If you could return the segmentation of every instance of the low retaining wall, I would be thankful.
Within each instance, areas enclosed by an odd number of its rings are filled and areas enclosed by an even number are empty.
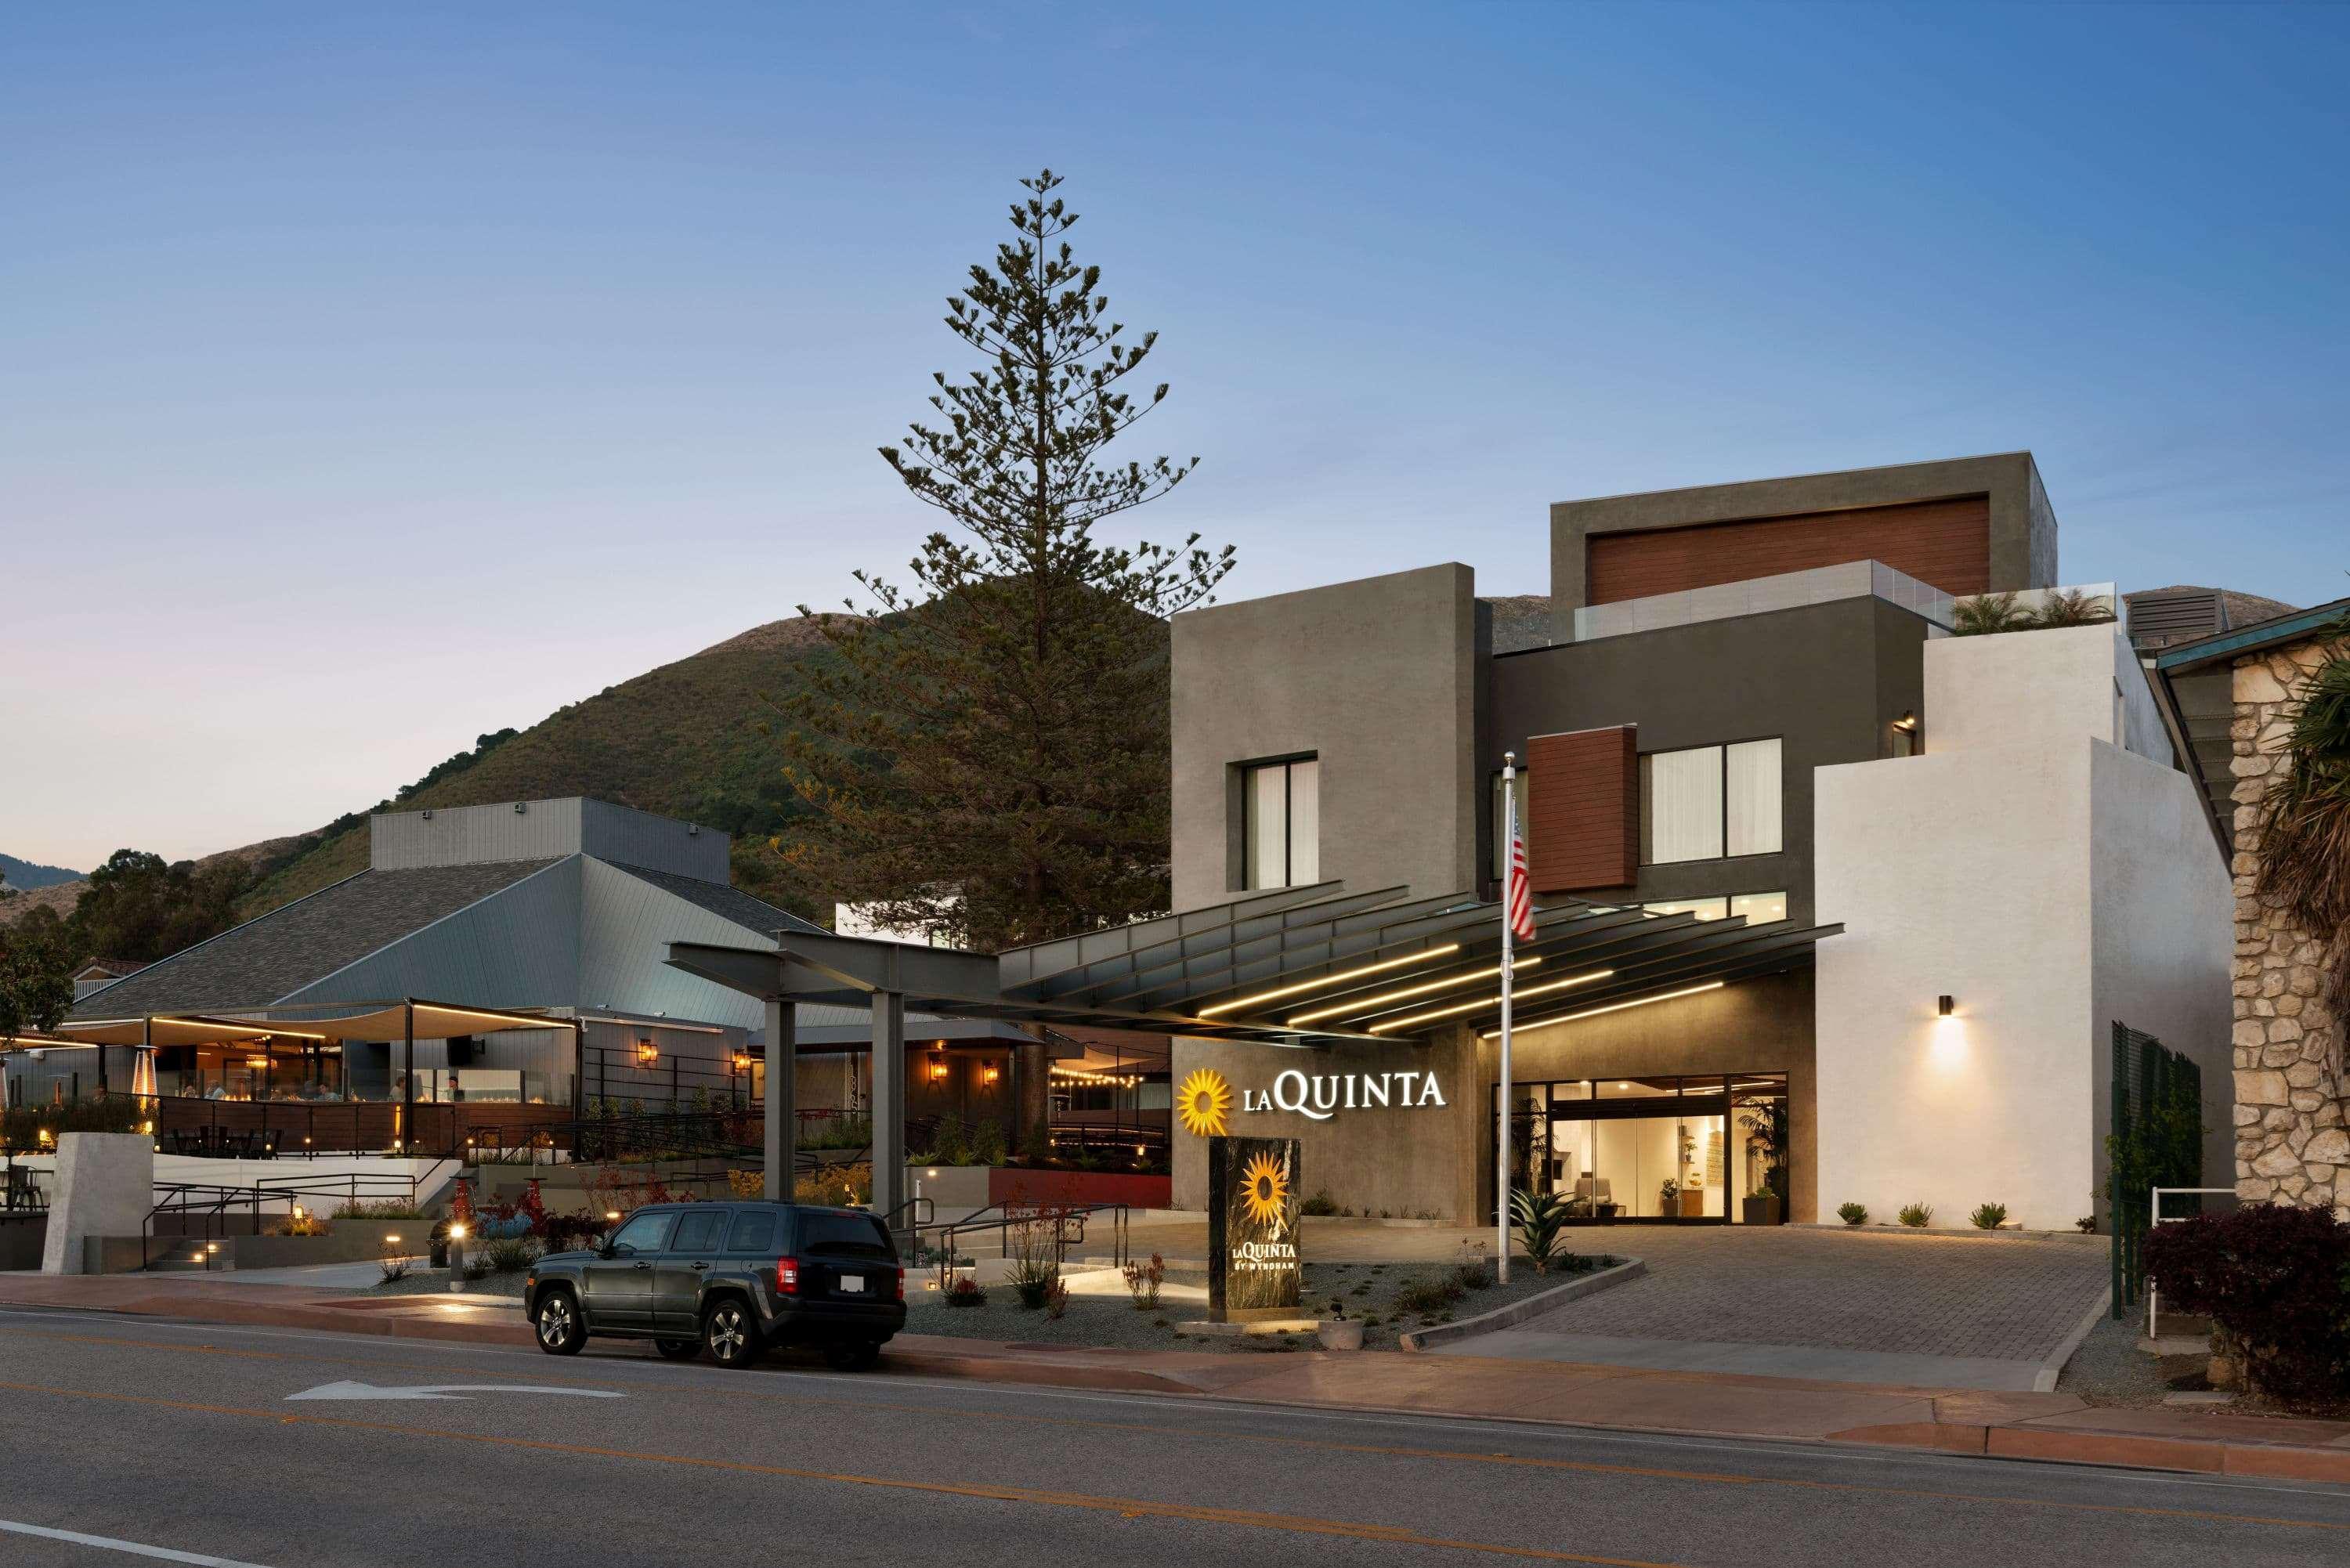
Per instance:
[[[1014,1168],[998,1168],[989,1171],[987,1198],[991,1203],[1059,1204],[1126,1204],[1136,1209],[1165,1209],[1171,1206],[1171,1176]]]
[[[1399,1348],[1407,1352],[1420,1352],[1479,1334],[1510,1327],[1582,1297],[1640,1277],[1648,1272],[1645,1261],[1627,1257],[1594,1272],[1573,1278],[1559,1286],[1463,1321],[1419,1329],[1399,1336]]]

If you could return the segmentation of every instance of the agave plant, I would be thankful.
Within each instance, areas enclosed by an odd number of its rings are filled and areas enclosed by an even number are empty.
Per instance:
[[[2012,591],[1972,596],[1957,601],[1953,618],[1953,634],[1963,636],[1999,634],[2026,628],[2033,624],[2031,614],[2018,606],[2017,595]]]
[[[1511,1195],[1512,1214],[1526,1255],[1538,1272],[1546,1272],[1553,1263],[1568,1261],[1572,1254],[1562,1255],[1559,1251],[1560,1235],[1567,1217],[1567,1207],[1556,1193],[1515,1190]]]
[[[2337,640],[2294,706],[2262,812],[2258,891],[2323,943],[2327,996],[2337,1011],[2350,1003],[2350,647]],[[2336,639],[2350,639],[2350,616],[2329,629]]]

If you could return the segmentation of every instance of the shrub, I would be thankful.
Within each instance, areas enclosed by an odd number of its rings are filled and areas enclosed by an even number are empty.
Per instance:
[[[608,1222],[601,1217],[583,1210],[576,1213],[547,1216],[542,1229],[544,1250],[550,1252],[589,1249],[605,1231]]]
[[[2008,1219],[2008,1211],[2005,1205],[1988,1201],[1980,1205],[1970,1216],[1970,1221],[1978,1230],[1991,1231],[1998,1229]]]
[[[411,1199],[356,1199],[346,1202],[337,1209],[331,1219],[376,1220],[421,1220],[426,1218],[421,1208]]]
[[[491,1238],[472,1254],[492,1272],[502,1273],[518,1272],[527,1269],[542,1255],[541,1243],[528,1235]]]
[[[1912,1203],[1904,1206],[1898,1212],[1899,1222],[1905,1227],[1915,1228],[1924,1228],[1930,1223],[1933,1211],[1931,1205],[1920,1203]]]
[[[1865,1225],[1868,1219],[1868,1211],[1865,1205],[1856,1202],[1846,1202],[1839,1206],[1837,1212],[1840,1218],[1849,1226]]]
[[[404,1279],[411,1271],[411,1259],[398,1251],[388,1242],[379,1262],[382,1282],[387,1284]]]
[[[1058,1320],[1064,1316],[1067,1309],[1069,1293],[1066,1282],[1056,1276],[1046,1290],[1044,1305],[1048,1319]]]
[[[872,1167],[868,1161],[853,1164],[833,1166],[796,1177],[793,1188],[794,1200],[799,1203],[839,1207],[861,1207],[870,1203],[872,1189]]]
[[[1160,1304],[1160,1292],[1167,1270],[1162,1254],[1154,1251],[1147,1263],[1131,1262],[1124,1266],[1122,1272],[1136,1311],[1155,1311]]]
[[[1325,1188],[1302,1200],[1299,1210],[1302,1215],[1328,1217],[1336,1215],[1340,1212],[1335,1200]]]
[[[977,1308],[986,1305],[987,1293],[972,1275],[958,1275],[950,1283],[944,1293],[945,1302],[950,1308]]]
[[[1432,1281],[1410,1282],[1399,1287],[1395,1295],[1393,1303],[1398,1312],[1424,1316],[1440,1312],[1463,1297],[1466,1293],[1456,1278],[1448,1276]]]
[[[2345,1313],[2345,1283],[2350,1283],[2350,1229],[2324,1210],[2261,1205],[2152,1226],[2144,1245],[2147,1274],[2158,1284],[2166,1306],[2209,1317],[2241,1348],[2246,1379],[2256,1389],[2290,1403],[2319,1403],[2350,1394],[2350,1313]]]
[[[2075,1220],[2076,1230],[2085,1234],[2095,1234],[2098,1228],[2097,1217],[2093,1214],[2079,1218]]]

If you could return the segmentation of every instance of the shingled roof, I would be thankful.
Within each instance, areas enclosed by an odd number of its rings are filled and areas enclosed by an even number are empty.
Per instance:
[[[130,1017],[169,1012],[206,1012],[265,1006],[437,920],[526,877],[555,862],[541,859],[401,869],[364,871],[140,970],[81,999],[68,1015],[70,1021]]]

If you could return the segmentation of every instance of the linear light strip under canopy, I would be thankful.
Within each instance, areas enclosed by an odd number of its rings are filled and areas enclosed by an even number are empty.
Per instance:
[[[1502,971],[1499,962],[1488,968],[1469,971],[1411,987],[1358,999],[1288,1017],[1285,1022],[1288,1026],[1301,1026],[1329,1018],[1371,1012],[1391,1003],[1498,977]],[[1537,955],[1518,960],[1511,965],[1513,973],[1541,964],[1542,959]]]
[[[1524,1033],[1615,1012],[1672,1000],[1723,988],[1725,981],[1714,981],[1706,983],[1673,991],[1648,997],[1638,998],[1547,1019],[1523,1025],[1513,1025],[1513,1033]],[[1492,1039],[1499,1037],[1500,1030],[1482,1032],[1481,1038]]]
[[[1222,1002],[1201,1010],[1198,1016],[1207,1018],[1315,990],[1325,989],[1346,981],[1443,957],[1459,951],[1459,943],[1448,943],[1421,951],[1321,977],[1245,998]]]
[[[1501,998],[1498,992],[1490,997],[1406,1016],[1399,1019],[1380,1021],[1367,1026],[1367,1033],[1376,1034],[1500,1006]],[[1605,979],[1616,971],[1611,968],[1597,970],[1513,992],[1513,1001],[1547,994]]]

